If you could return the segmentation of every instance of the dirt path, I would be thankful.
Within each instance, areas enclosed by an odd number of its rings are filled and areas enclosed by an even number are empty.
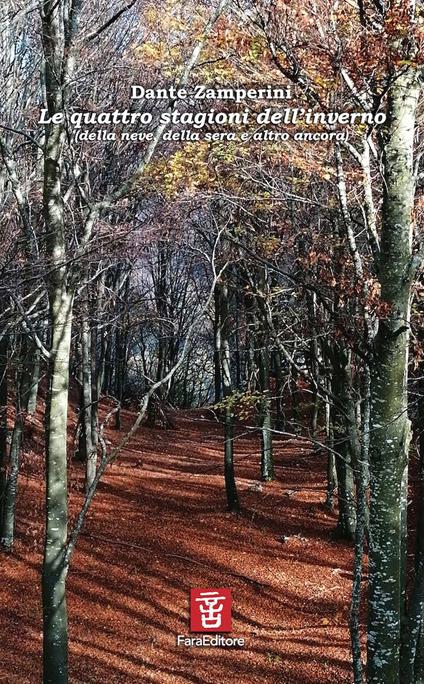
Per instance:
[[[72,565],[69,587],[71,683],[78,684],[158,683],[163,684],[254,684],[258,683],[305,684],[338,684],[351,681],[347,615],[351,578],[351,550],[330,539],[335,520],[322,506],[325,485],[323,456],[310,453],[302,443],[279,442],[276,446],[277,482],[261,486],[258,482],[258,443],[254,437],[239,437],[236,443],[236,469],[243,514],[237,518],[225,512],[222,471],[222,435],[219,426],[202,413],[179,416],[177,431],[142,429],[120,460],[109,471],[100,486]],[[0,559],[0,615],[1,649],[0,680],[11,684],[38,683],[41,675],[40,582],[42,492],[41,421],[27,445],[19,500],[17,541],[13,557]],[[176,647],[176,634],[189,634],[188,595],[190,587],[231,587],[233,591],[233,634],[246,640],[245,649]],[[80,483],[80,469],[73,467],[71,477],[72,487]],[[125,412],[123,430],[129,427],[133,416]],[[75,511],[81,495],[72,494],[72,506]],[[116,433],[110,431],[109,439],[116,440]]]

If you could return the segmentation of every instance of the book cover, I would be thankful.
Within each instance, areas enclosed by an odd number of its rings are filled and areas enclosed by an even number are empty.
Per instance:
[[[423,399],[422,169],[423,5],[415,0],[162,0],[3,0],[0,9],[0,446],[0,680],[9,684],[236,684],[420,684],[424,679]]]

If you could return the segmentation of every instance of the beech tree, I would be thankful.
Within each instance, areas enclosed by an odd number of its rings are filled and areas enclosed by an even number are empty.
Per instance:
[[[420,76],[415,65],[407,64],[400,67],[394,66],[388,93],[387,127],[383,144],[384,192],[378,276],[381,286],[381,297],[388,307],[387,315],[379,321],[371,367],[371,386],[370,493],[371,499],[370,522],[370,578],[368,642],[368,678],[370,682],[401,682],[400,662],[401,627],[405,609],[407,472],[410,431],[407,396],[408,358],[411,287],[418,265],[412,249],[415,186],[414,165],[414,142],[417,106],[421,89]],[[413,40],[406,50],[402,48],[398,36],[392,44],[398,59],[413,60],[416,48]],[[415,22],[412,14],[408,21]]]

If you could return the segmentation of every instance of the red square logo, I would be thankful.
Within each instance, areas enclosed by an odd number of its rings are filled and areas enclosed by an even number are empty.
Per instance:
[[[217,588],[209,589],[198,588],[191,589],[190,598],[190,632],[230,632],[232,628],[231,605],[231,589],[227,588]]]

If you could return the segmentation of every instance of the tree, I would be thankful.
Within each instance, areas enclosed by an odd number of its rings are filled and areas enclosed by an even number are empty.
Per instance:
[[[407,471],[410,434],[407,394],[409,332],[411,287],[415,275],[416,261],[413,256],[412,246],[415,182],[413,162],[416,113],[421,88],[419,76],[415,65],[394,66],[388,95],[387,124],[383,145],[384,181],[384,194],[382,214],[381,246],[378,270],[382,300],[387,306],[387,314],[379,320],[371,367],[370,506],[370,556],[368,642],[368,680],[370,684],[399,682],[401,625],[405,610]],[[402,56],[407,60],[412,57],[409,50]]]

